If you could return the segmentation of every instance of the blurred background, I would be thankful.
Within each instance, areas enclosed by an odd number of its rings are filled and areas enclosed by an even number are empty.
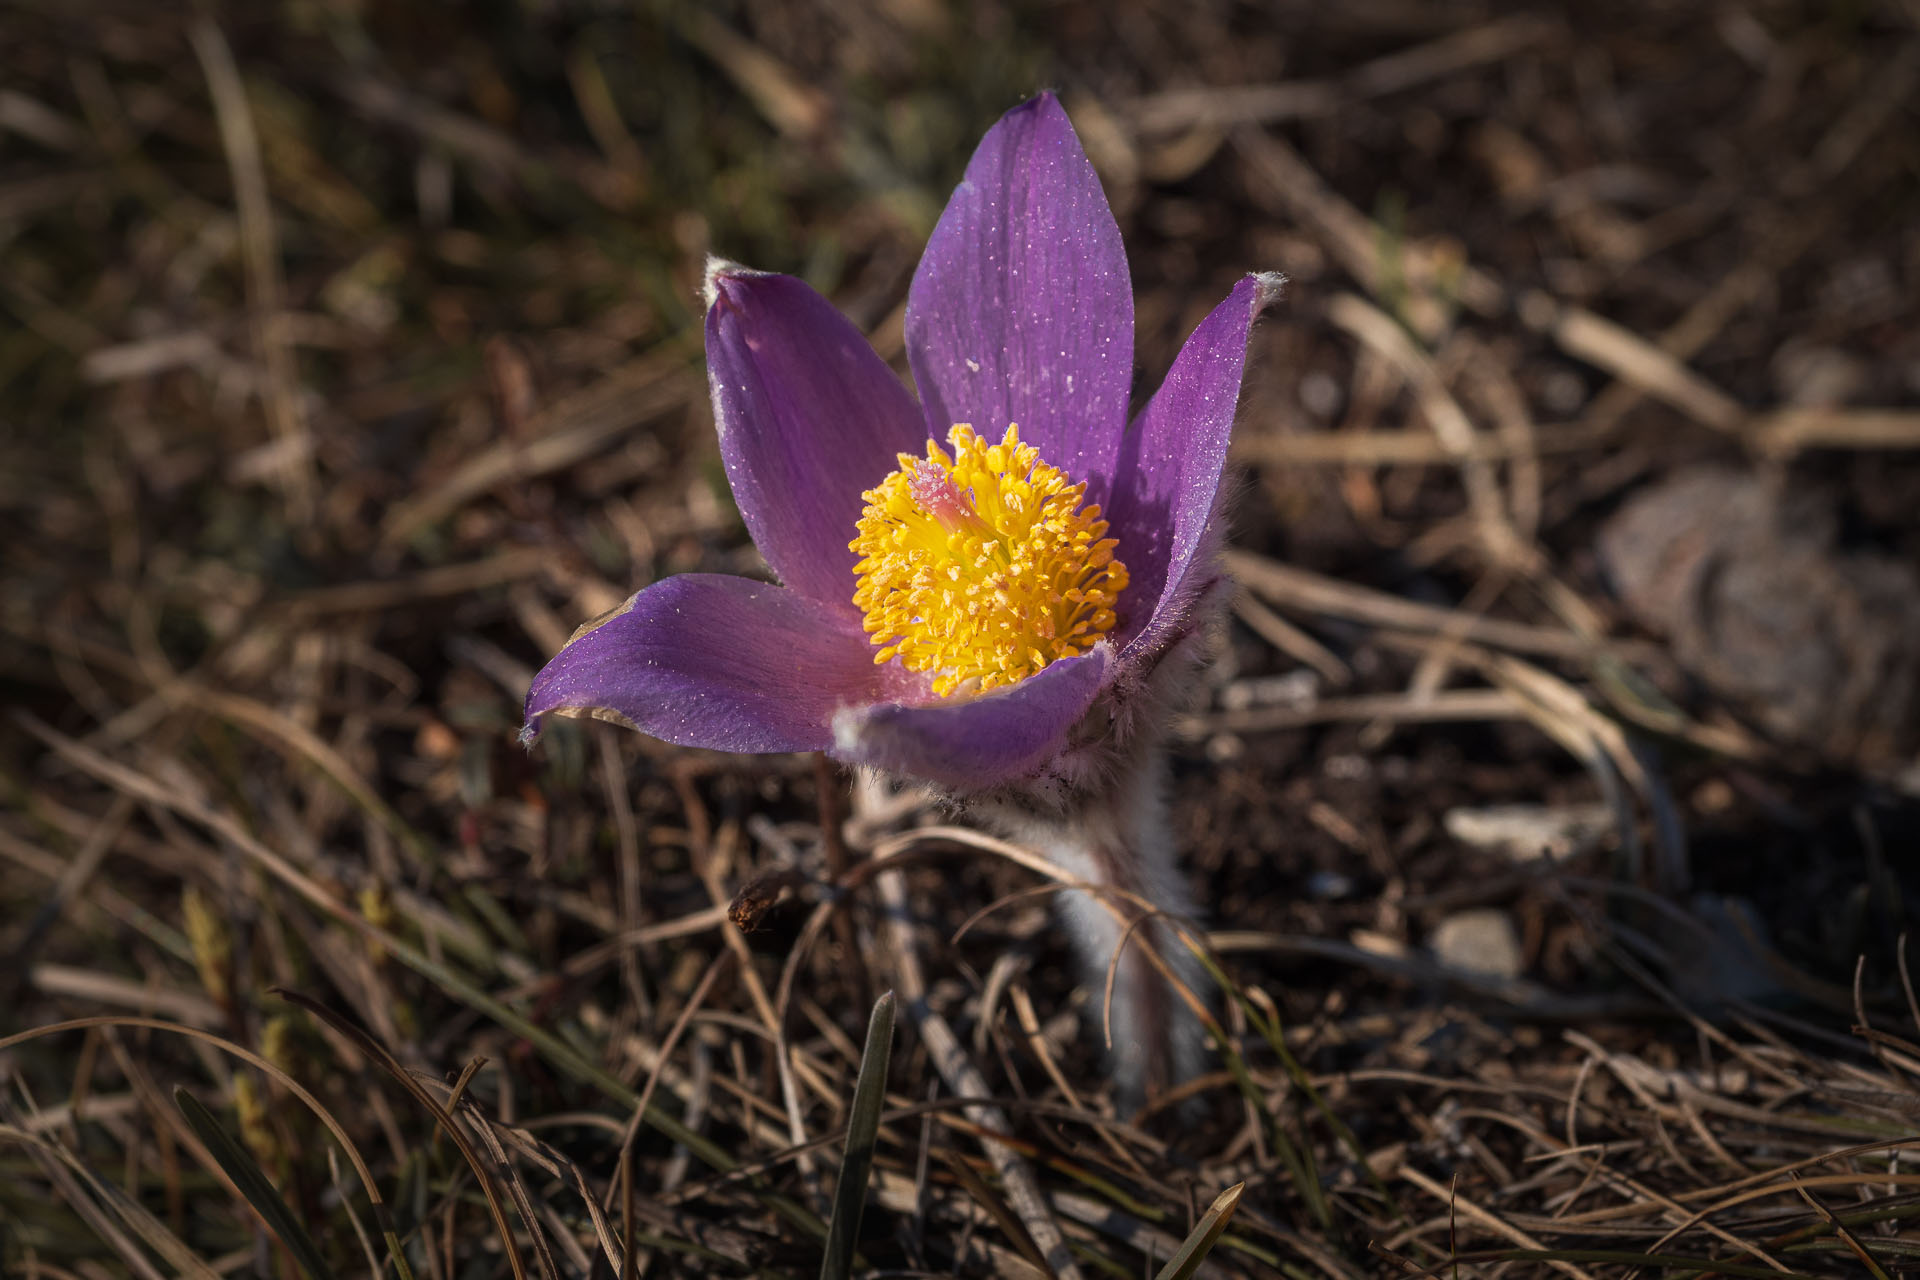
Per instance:
[[[0,2],[0,1038],[0,1262],[45,1276],[313,1270],[262,1218],[175,1086],[189,1090],[340,1275],[381,1270],[389,1226],[416,1275],[608,1272],[610,1231],[651,1274],[811,1271],[870,1001],[909,961],[1024,1144],[1028,1182],[987,1159],[914,1025],[898,1036],[863,1256],[890,1274],[1152,1273],[1223,1186],[1248,1185],[1212,1275],[1352,1275],[1543,1262],[1612,1275],[1645,1250],[1826,1273],[1911,1259],[1911,1196],[1889,1156],[1830,1153],[1910,1135],[1919,1015],[1900,959],[1920,883],[1920,16],[1913,1],[1586,4],[860,1],[197,4]],[[846,777],[821,761],[686,752],[597,724],[558,724],[530,754],[514,743],[526,681],[578,624],[670,572],[762,572],[719,470],[702,366],[698,282],[708,253],[806,277],[901,367],[901,305],[922,244],[981,132],[1041,87],[1059,91],[1111,197],[1132,260],[1142,400],[1191,328],[1246,270],[1284,270],[1289,292],[1257,332],[1230,476],[1238,599],[1206,692],[1177,729],[1176,826],[1228,980],[1236,1054],[1198,1084],[1186,1123],[1112,1116],[1098,1062],[1099,995],[1080,990],[1029,872],[950,844],[905,878],[911,944],[844,862],[940,818],[906,795],[851,809]],[[437,1132],[422,1091],[508,1154],[471,1164]],[[294,1081],[354,1145],[379,1206]],[[757,893],[745,934],[726,915],[743,886]],[[645,1100],[687,1128],[629,1125]]]

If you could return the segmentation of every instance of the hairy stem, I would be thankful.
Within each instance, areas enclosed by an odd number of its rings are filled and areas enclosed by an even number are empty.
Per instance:
[[[1138,764],[1064,814],[998,813],[1016,836],[1089,888],[1063,894],[1058,907],[1102,1016],[1097,1023],[1108,1046],[1123,1106],[1134,1107],[1195,1075],[1205,1049],[1202,1027],[1188,996],[1175,989],[1167,975],[1201,1000],[1207,989],[1205,974],[1175,926],[1194,920],[1194,908],[1177,866],[1164,796],[1166,767],[1162,752],[1146,752]],[[1148,954],[1149,947],[1160,957],[1159,967]]]

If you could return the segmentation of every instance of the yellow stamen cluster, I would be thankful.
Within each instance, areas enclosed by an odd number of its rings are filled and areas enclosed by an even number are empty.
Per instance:
[[[932,673],[936,695],[991,690],[1031,676],[1055,660],[1087,652],[1116,623],[1114,605],[1129,579],[1097,504],[1081,509],[1087,485],[1070,483],[1060,470],[1042,461],[1011,424],[999,445],[988,445],[965,423],[950,430],[951,456],[930,439],[925,460],[900,453],[900,468],[863,496],[867,504],[850,547],[859,555],[854,603],[865,614],[864,627],[878,649],[876,664],[898,658],[909,670]]]

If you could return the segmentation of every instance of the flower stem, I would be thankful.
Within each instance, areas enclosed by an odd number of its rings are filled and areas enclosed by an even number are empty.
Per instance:
[[[1088,889],[1063,893],[1059,908],[1090,988],[1100,1002],[1097,1024],[1109,1049],[1122,1107],[1127,1111],[1194,1076],[1202,1062],[1204,1039],[1200,1012],[1208,988],[1205,971],[1181,936],[1196,914],[1178,867],[1164,796],[1166,772],[1164,753],[1154,749],[1132,768],[1064,814],[1000,813],[1018,837]]]

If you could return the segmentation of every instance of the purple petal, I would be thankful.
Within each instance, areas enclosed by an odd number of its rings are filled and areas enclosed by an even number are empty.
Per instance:
[[[994,441],[1014,422],[1045,461],[1063,469],[1073,481],[1088,480],[1095,502],[1102,500],[1124,426],[1132,373],[1133,305],[1121,236],[1096,175],[1058,101],[1045,93],[1008,113],[983,138],[930,239],[909,293],[904,337],[931,436],[944,440],[949,425],[965,421]]]
[[[843,708],[931,696],[896,664],[877,666],[867,637],[835,608],[775,585],[722,575],[691,574],[668,578],[641,591],[616,612],[580,631],[535,677],[527,699],[525,740],[531,740],[544,714],[569,712],[610,719],[675,744],[744,752],[820,750],[833,744],[832,719]]]
[[[1130,651],[1137,640],[1155,644],[1148,632],[1159,632],[1176,623],[1183,604],[1182,582],[1202,545],[1213,515],[1244,371],[1249,332],[1258,313],[1277,296],[1282,281],[1278,275],[1247,275],[1190,335],[1163,383],[1126,437],[1108,513],[1117,555],[1130,571],[1131,582],[1121,600],[1122,641]]]
[[[814,290],[794,277],[754,272],[722,263],[710,269],[705,348],[721,453],[737,505],[761,554],[786,585],[851,617],[856,557],[848,547],[863,507],[861,495],[897,467],[898,452],[921,453],[926,440],[911,395],[853,325]]]
[[[1034,675],[1010,687],[975,697],[913,705],[888,704],[842,712],[835,720],[836,756],[851,763],[868,765],[971,792],[1034,773],[1063,747],[1069,730],[1084,715],[1102,685],[1110,660],[1110,650],[1103,644],[1087,654],[1055,661]]]

